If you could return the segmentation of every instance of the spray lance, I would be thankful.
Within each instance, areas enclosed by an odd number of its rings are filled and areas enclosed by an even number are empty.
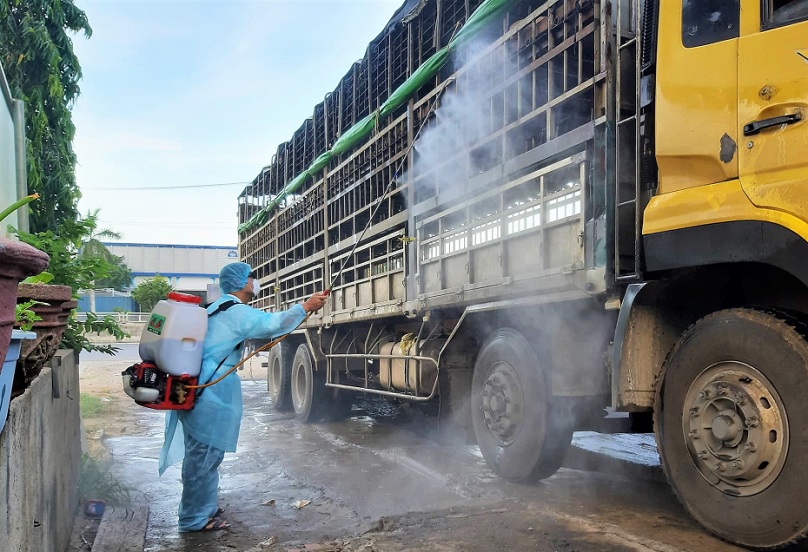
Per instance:
[[[201,390],[219,383],[253,357],[279,344],[308,320],[313,312],[309,312],[294,330],[271,341],[256,349],[242,359],[224,374],[216,379],[203,384],[198,383],[198,376],[201,365],[201,347],[205,331],[198,340],[199,348],[199,357],[196,363],[196,369],[180,373],[176,371],[164,371],[159,360],[155,359],[135,365],[124,371],[124,390],[139,404],[149,408],[163,410],[188,410],[192,408],[196,398]],[[436,94],[412,141],[395,170],[394,176],[378,199],[361,233],[333,276],[328,287],[320,295],[328,297],[341,277],[347,265],[372,224],[378,211],[396,185],[405,163],[424,127],[436,109],[440,98],[454,79],[449,79],[443,83],[441,90]],[[167,310],[162,300],[155,308],[144,336],[160,331],[159,327],[167,321],[168,317],[157,311]],[[193,296],[185,296],[184,302],[194,300],[198,306],[199,301]],[[181,294],[173,293],[169,302],[176,302]],[[141,356],[143,356],[143,346],[141,342]]]

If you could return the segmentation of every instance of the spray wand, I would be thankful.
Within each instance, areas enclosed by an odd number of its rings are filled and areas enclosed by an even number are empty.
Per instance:
[[[452,78],[445,81],[443,87],[436,95],[429,110],[420,125],[411,143],[400,160],[393,177],[382,194],[376,201],[376,205],[372,211],[368,220],[358,238],[342,262],[339,269],[332,279],[328,288],[323,293],[326,297],[330,294],[333,287],[340,278],[348,262],[352,257],[371,225],[379,209],[390,192],[394,189],[404,164],[409,157],[411,151],[414,147],[425,125],[437,107],[439,99],[448,87],[448,85],[456,79]]]
[[[373,209],[368,220],[358,238],[344,259],[329,285],[320,295],[329,296],[334,286],[341,277],[346,267],[371,225],[379,209],[388,195],[394,188],[401,171],[425,125],[437,107],[440,98],[454,79],[454,77],[445,81],[442,88],[435,96],[429,110],[420,125],[411,143],[400,160],[393,177],[381,196],[376,201],[376,205]],[[313,312],[309,312],[303,320],[290,332],[256,349],[231,368],[222,376],[211,382],[200,385],[184,385],[184,389],[202,389],[216,384],[228,376],[254,356],[275,346],[281,342],[308,320]]]

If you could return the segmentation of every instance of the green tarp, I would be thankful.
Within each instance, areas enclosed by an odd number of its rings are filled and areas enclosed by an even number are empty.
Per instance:
[[[325,168],[334,156],[331,151],[327,151],[322,154],[314,161],[312,165],[307,171],[313,176],[320,171]]]
[[[289,182],[280,193],[265,207],[237,229],[241,233],[247,232],[267,221],[270,212],[281,203],[286,196],[296,191],[309,178],[325,168],[332,159],[349,151],[370,136],[380,121],[389,115],[406,102],[444,66],[452,52],[465,44],[479,33],[480,29],[499,16],[514,0],[486,0],[474,12],[446,47],[439,50],[417,68],[410,77],[395,90],[378,110],[368,115],[343,133],[330,150],[320,155],[308,169]]]
[[[496,18],[514,1],[512,0],[487,0],[475,10],[463,26],[452,39],[448,45],[449,49],[453,51],[462,46],[475,36],[483,27]]]
[[[299,189],[302,185],[310,176],[309,170],[308,169],[291,180],[277,196],[264,208],[263,213],[267,213],[271,211],[285,199],[288,195],[293,193]]]
[[[409,78],[396,89],[379,109],[379,115],[380,119],[384,118],[392,113],[399,107],[408,101],[415,93],[419,89],[437,74],[446,62],[450,53],[449,48],[445,47],[438,51],[416,69]]]
[[[369,136],[375,127],[377,122],[376,113],[374,112],[362,119],[342,134],[338,140],[334,144],[331,150],[332,156],[338,156],[350,150],[359,143]]]

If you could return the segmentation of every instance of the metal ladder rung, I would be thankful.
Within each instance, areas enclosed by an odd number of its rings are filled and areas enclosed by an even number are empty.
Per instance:
[[[633,231],[635,241],[641,238],[641,213],[642,201],[637,187],[640,177],[639,153],[640,139],[640,93],[641,81],[638,75],[634,75],[634,83],[630,82],[633,69],[623,75],[620,66],[623,61],[629,62],[633,57],[634,66],[639,67],[641,21],[640,2],[633,2],[628,13],[623,12],[621,3],[617,4],[616,28],[617,32],[617,65],[615,138],[618,148],[615,165],[616,172],[614,196],[615,205],[614,211],[616,231],[619,226],[620,236],[615,236],[614,247],[614,282],[619,284],[639,282],[642,276],[642,271],[640,257],[641,243],[624,240],[624,231]],[[633,145],[634,160],[624,159],[620,154],[620,144],[625,145]],[[621,177],[625,169],[630,169],[634,176],[635,182],[624,182]],[[632,84],[633,94],[623,95],[621,86]],[[624,15],[634,23],[625,29],[623,25]],[[629,199],[622,199],[627,195],[634,195]],[[623,112],[630,115],[623,117]]]
[[[634,281],[638,281],[640,279],[640,275],[635,272],[634,273],[616,276],[615,277],[615,281],[619,283],[625,283]]]

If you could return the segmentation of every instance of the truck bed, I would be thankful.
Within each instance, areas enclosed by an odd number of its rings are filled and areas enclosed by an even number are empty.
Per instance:
[[[314,317],[308,324],[334,323],[413,314],[425,308],[464,306],[523,296],[576,297],[604,290],[605,205],[609,78],[604,18],[600,2],[560,0],[544,3],[514,2],[497,33],[489,30],[487,40],[468,44],[407,105],[386,118],[369,140],[332,162],[297,193],[284,199],[261,227],[240,236],[241,256],[256,269],[265,286],[256,307],[283,310],[334,283],[325,321]],[[242,198],[273,198],[313,156],[332,144],[348,121],[344,121],[347,106],[357,115],[385,100],[363,91],[385,92],[407,75],[406,62],[428,53],[426,45],[447,40],[452,34],[435,35],[448,19],[461,24],[467,16],[464,0],[431,3],[406,23],[391,24],[369,47],[367,52],[288,143],[282,145],[272,163],[261,172]],[[262,201],[242,201],[240,222],[252,216]],[[373,80],[382,67],[389,86],[380,88]]]

